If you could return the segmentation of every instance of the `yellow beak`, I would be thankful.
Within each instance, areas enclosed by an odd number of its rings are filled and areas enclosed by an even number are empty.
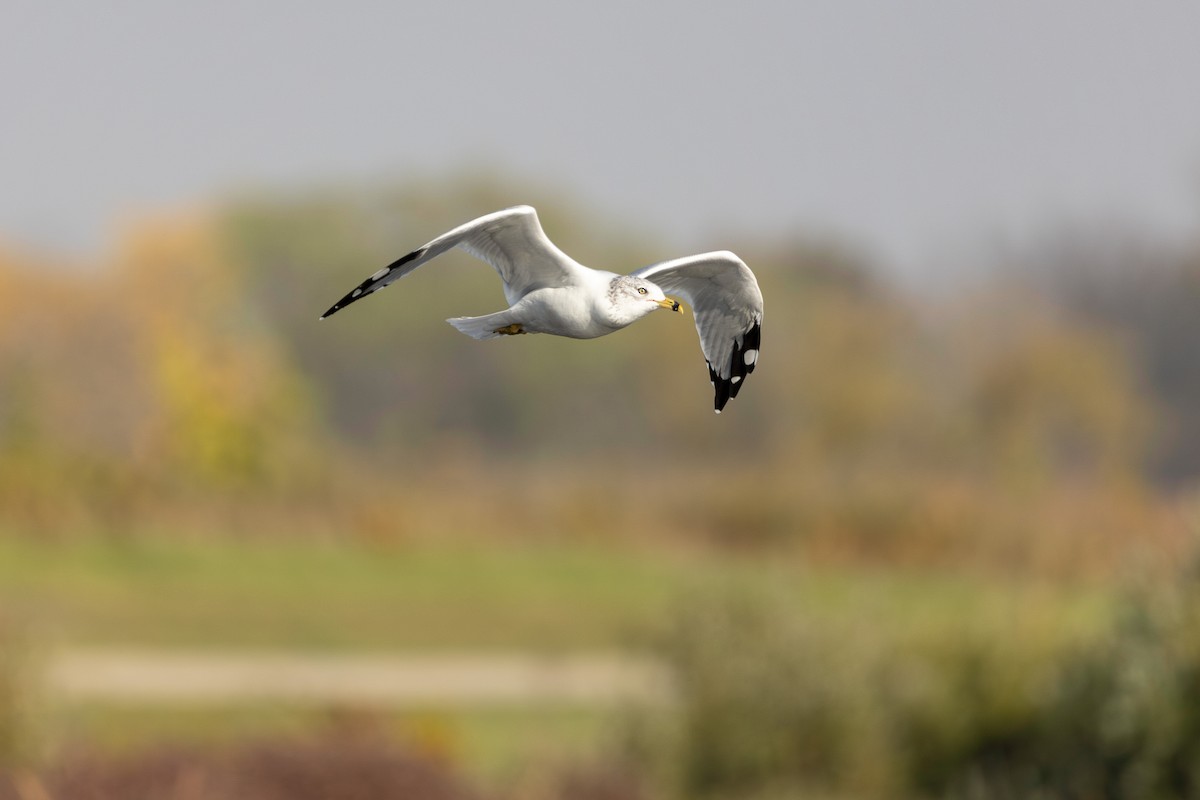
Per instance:
[[[677,312],[682,312],[682,310],[680,302],[671,298],[664,298],[664,299],[656,302],[662,307]]]

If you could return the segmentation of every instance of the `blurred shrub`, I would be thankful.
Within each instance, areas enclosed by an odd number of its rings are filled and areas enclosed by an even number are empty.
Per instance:
[[[0,800],[32,800],[36,798],[68,798],[72,800],[211,800],[236,797],[245,800],[409,800],[472,800],[481,796],[440,763],[415,756],[394,744],[384,741],[326,737],[308,741],[287,741],[252,743],[225,751],[170,747],[116,757],[84,752],[64,754],[37,779],[37,783],[0,771]],[[31,784],[42,788],[38,794],[28,792]]]
[[[1001,748],[972,747],[957,763],[944,763],[928,785],[956,796],[1004,799],[1026,797],[1082,798],[1097,797],[1134,800],[1200,797],[1200,558],[1196,558],[1175,580],[1142,587],[1131,598],[1111,637],[1061,660],[1052,690]]]
[[[30,642],[21,627],[0,613],[0,769],[24,770],[36,762],[41,755],[42,743],[38,715],[39,705],[33,673],[34,665]]]
[[[160,745],[147,750],[115,753],[74,749],[65,750],[39,772],[10,770],[0,763],[0,800],[257,800],[479,800],[483,798],[522,800],[643,800],[634,776],[610,765],[580,765],[552,770],[534,785],[482,792],[456,770],[455,766],[379,735],[342,735],[333,732],[224,746]]]
[[[1111,798],[1200,798],[1200,575],[1195,567],[1188,573],[1133,594],[1111,633],[1090,642],[1071,644],[1069,637],[1023,639],[1014,628],[981,621],[971,629],[933,636],[895,629],[892,619],[865,619],[848,629],[835,629],[798,606],[780,586],[720,593],[692,600],[664,640],[664,652],[678,675],[679,708],[654,734],[634,742],[672,796],[719,798],[814,797]]]

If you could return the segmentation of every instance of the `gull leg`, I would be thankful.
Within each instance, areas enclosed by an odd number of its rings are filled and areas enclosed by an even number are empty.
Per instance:
[[[494,333],[502,335],[512,335],[525,334],[526,332],[520,323],[514,323],[507,326],[495,329]]]

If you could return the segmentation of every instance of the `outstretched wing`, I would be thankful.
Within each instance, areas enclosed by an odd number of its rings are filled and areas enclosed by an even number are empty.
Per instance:
[[[543,232],[534,207],[517,206],[480,217],[451,230],[376,272],[328,309],[320,318],[325,318],[347,306],[383,288],[448,250],[459,247],[494,267],[504,282],[505,295],[510,305],[537,288],[572,285],[583,268],[555,246]]]
[[[715,392],[715,409],[719,414],[731,397],[736,397],[746,377],[754,370],[759,355],[763,309],[763,298],[754,274],[736,255],[726,250],[665,261],[631,273],[650,280],[667,292],[681,295],[692,307],[703,353],[708,365]]]

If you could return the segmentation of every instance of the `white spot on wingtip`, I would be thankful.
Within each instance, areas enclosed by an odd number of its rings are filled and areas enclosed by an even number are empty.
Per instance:
[[[715,413],[715,414],[719,415],[722,413],[720,409],[714,409]]]
[[[733,376],[731,379],[731,383],[735,384],[738,383],[742,380],[741,376]]]
[[[743,357],[745,365],[749,366],[755,364],[758,356],[758,349],[749,349],[744,352]]]
[[[351,298],[356,298],[362,294],[363,290],[360,288],[355,288],[351,294]]]

